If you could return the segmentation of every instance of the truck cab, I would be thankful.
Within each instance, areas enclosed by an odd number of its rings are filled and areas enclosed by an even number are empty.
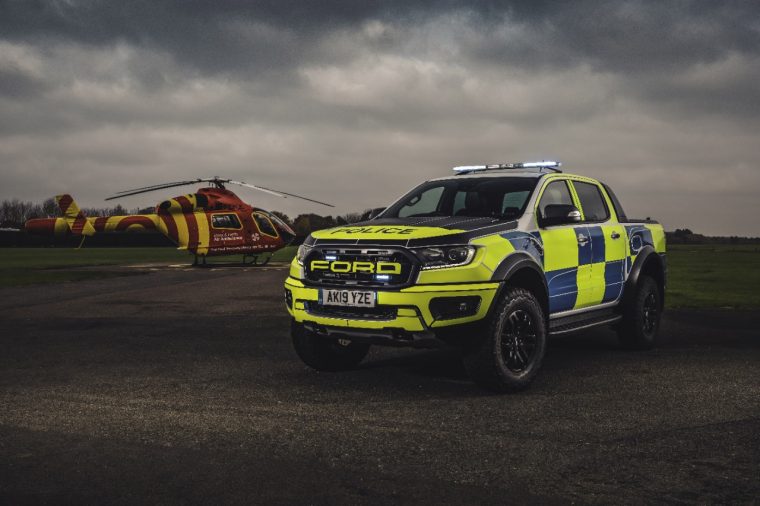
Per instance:
[[[423,182],[368,221],[315,232],[306,238],[293,261],[285,284],[286,304],[291,317],[294,348],[306,364],[320,370],[339,370],[354,367],[365,357],[371,345],[426,347],[448,345],[461,349],[467,371],[478,384],[495,391],[514,391],[527,387],[540,369],[548,337],[601,325],[614,325],[625,347],[648,348],[655,344],[664,302],[666,274],[665,238],[662,226],[653,220],[629,220],[611,188],[592,178],[560,172],[558,162],[531,162],[456,168],[456,175]]]

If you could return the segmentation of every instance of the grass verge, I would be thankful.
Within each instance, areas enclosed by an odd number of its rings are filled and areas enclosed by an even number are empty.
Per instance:
[[[134,273],[122,270],[108,270],[106,266],[116,266],[161,263],[191,264],[193,257],[185,251],[180,251],[173,248],[84,248],[80,249],[58,248],[0,248],[0,287],[22,286],[30,284],[67,282],[129,275]],[[289,262],[295,254],[297,247],[289,246],[274,253],[271,262]],[[209,264],[240,263],[242,257],[238,255],[229,257],[213,257],[209,259]],[[81,267],[102,267],[106,267],[102,269],[74,270]]]
[[[673,308],[716,308],[759,309],[760,303],[760,245],[671,245],[668,250],[669,283],[667,295],[667,306]],[[2,248],[0,252],[0,286],[17,286],[36,283],[54,283],[126,275],[130,272],[104,269],[82,271],[66,269],[72,267],[83,267],[161,263],[191,264],[193,258],[186,252],[168,248],[85,248],[81,249],[49,248]],[[298,247],[290,246],[275,252],[272,262],[290,262]],[[209,258],[210,264],[240,263],[240,256]]]
[[[752,309],[760,308],[760,292],[757,287],[760,283],[760,246],[754,245],[673,245],[668,248],[668,287],[666,299],[668,307]]]

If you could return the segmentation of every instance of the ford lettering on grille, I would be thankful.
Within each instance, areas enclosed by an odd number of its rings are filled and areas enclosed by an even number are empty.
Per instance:
[[[332,249],[326,248],[322,250],[315,250],[303,261],[307,280],[317,281],[324,284],[368,286],[386,286],[403,285],[409,281],[415,266],[410,257],[398,250],[348,249]]]

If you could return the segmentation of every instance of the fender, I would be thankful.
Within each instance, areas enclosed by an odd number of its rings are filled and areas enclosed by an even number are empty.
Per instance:
[[[522,251],[517,251],[508,255],[497,267],[494,271],[491,280],[494,281],[507,281],[511,277],[519,270],[523,268],[528,268],[536,271],[544,281],[544,285],[546,285],[545,275],[543,269],[530,254]]]
[[[642,270],[646,262],[650,260],[650,256],[654,255],[653,261],[655,261],[662,267],[664,273],[664,267],[663,262],[659,254],[654,249],[651,245],[646,245],[639,251],[626,281],[625,288],[635,286],[638,282]]]
[[[639,252],[624,285],[623,299],[624,305],[633,292],[635,293],[634,289],[638,283],[641,273],[645,265],[651,261],[657,263],[661,269],[663,274],[663,282],[660,287],[661,297],[664,305],[665,286],[667,273],[665,261],[661,255],[657,253],[652,246],[646,244]]]
[[[549,315],[548,310],[548,286],[543,268],[530,254],[523,251],[518,251],[508,255],[498,266],[494,271],[492,277],[492,281],[499,281],[501,284],[496,296],[495,300],[500,296],[503,289],[508,283],[507,282],[520,272],[524,272],[526,269],[535,273],[541,281],[541,287],[543,290],[543,294],[536,294],[544,308],[547,319]],[[492,304],[492,309],[495,304]]]

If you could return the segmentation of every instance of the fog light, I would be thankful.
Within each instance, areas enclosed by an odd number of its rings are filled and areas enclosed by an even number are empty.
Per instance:
[[[286,304],[288,308],[292,308],[293,304],[293,299],[292,292],[288,289],[286,287],[285,292],[285,298]]]
[[[430,312],[436,320],[444,320],[448,319],[461,318],[474,315],[478,312],[481,301],[480,296],[464,296],[462,297],[440,297],[432,299],[429,305]]]

